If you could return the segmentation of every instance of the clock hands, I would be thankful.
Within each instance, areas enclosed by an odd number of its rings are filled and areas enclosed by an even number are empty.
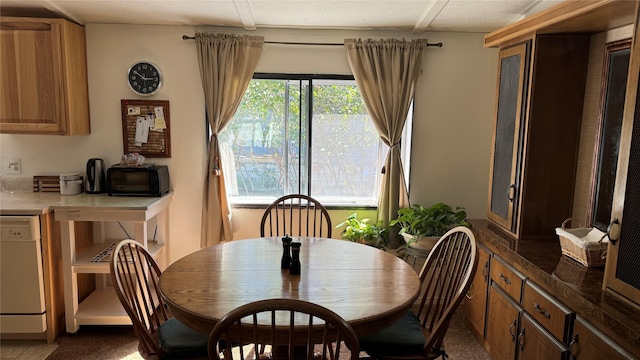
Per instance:
[[[152,78],[147,78],[144,76],[140,74],[136,71],[134,70],[133,72],[145,81],[150,80],[152,80]]]

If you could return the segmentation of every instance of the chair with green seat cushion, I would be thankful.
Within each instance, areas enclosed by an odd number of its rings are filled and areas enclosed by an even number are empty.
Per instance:
[[[158,332],[158,338],[160,346],[165,353],[165,357],[178,359],[203,357],[207,353],[202,351],[207,349],[208,343],[208,335],[199,332],[185,325],[174,318],[170,318],[159,327]]]
[[[145,359],[207,359],[208,334],[202,334],[179,322],[168,310],[162,299],[158,285],[159,278],[161,271],[154,259],[144,246],[133,240],[122,240],[114,249],[110,263],[111,276],[117,296],[131,320],[139,343],[138,350]]]
[[[279,359],[338,360],[342,359],[359,360],[360,353],[357,335],[349,323],[333,311],[317,304],[298,299],[275,298],[255,301],[238,307],[225,314],[216,324],[210,333],[209,348],[209,356],[211,360]],[[264,355],[261,349],[267,343],[271,353]],[[350,349],[350,353],[342,351],[344,347]]]
[[[407,314],[397,322],[378,332],[359,338],[360,346],[372,359],[382,360],[435,359],[440,356],[446,356],[443,346],[443,340],[452,317],[469,288],[475,272],[477,263],[477,248],[473,233],[467,227],[455,227],[440,238],[427,258],[420,272],[422,291],[419,300]]]

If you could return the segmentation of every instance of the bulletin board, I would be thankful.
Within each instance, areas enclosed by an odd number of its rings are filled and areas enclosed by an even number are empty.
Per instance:
[[[171,157],[170,124],[170,120],[169,101],[155,100],[141,100],[121,99],[123,144],[124,154],[133,153],[138,153],[146,157]]]

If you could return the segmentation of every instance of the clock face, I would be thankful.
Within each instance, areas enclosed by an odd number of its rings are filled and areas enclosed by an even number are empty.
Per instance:
[[[128,83],[131,89],[139,95],[148,96],[157,93],[162,85],[162,74],[159,68],[155,65],[149,62],[137,62],[128,70]]]

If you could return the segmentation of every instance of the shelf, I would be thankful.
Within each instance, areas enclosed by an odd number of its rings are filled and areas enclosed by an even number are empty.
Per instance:
[[[113,287],[107,287],[104,289],[96,290],[87,297],[83,302],[78,305],[78,310],[76,316],[79,325],[132,325],[131,320],[122,306]]]
[[[110,273],[109,261],[92,262],[91,260],[112,244],[116,241],[105,241],[105,242],[92,245],[84,249],[76,255],[76,259],[72,264],[73,273]],[[165,247],[164,244],[154,243],[148,242],[148,250],[156,261],[158,261],[163,253]]]
[[[78,229],[80,222],[108,222],[125,221],[134,223],[134,239],[149,239],[149,221],[154,219],[159,232],[158,243],[146,242],[148,250],[161,268],[168,262],[169,250],[169,216],[168,209],[172,196],[171,192],[161,197],[110,197],[105,195],[81,194],[70,197],[64,197],[60,203],[51,207],[54,211],[56,220],[60,222],[62,257],[62,267],[64,278],[64,299],[66,330],[69,333],[76,333],[81,325],[130,325],[131,320],[124,310],[112,286],[109,286],[110,261],[90,261],[98,255],[108,255],[103,251],[123,239],[107,238],[102,224],[98,224],[102,229],[97,240],[89,227]],[[89,280],[80,282],[78,278],[79,273],[94,274],[94,285]],[[78,304],[78,297],[85,294],[94,289],[85,300]],[[91,243],[98,240],[100,243]]]

